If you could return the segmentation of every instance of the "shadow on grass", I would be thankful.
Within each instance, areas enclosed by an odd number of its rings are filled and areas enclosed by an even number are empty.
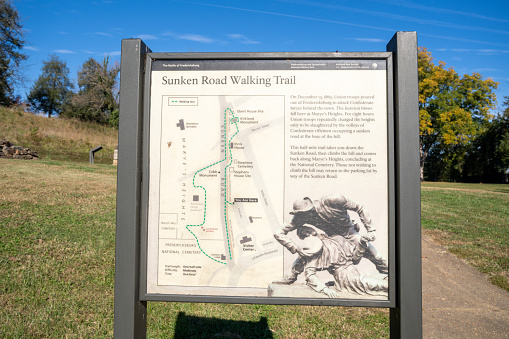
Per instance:
[[[500,189],[494,190],[495,192],[500,193],[509,194],[509,185],[503,189]]]
[[[261,317],[259,322],[228,320],[191,316],[186,315],[185,312],[179,312],[176,323],[175,329],[174,338],[233,338],[237,339],[244,338],[274,338],[269,328],[266,317]]]

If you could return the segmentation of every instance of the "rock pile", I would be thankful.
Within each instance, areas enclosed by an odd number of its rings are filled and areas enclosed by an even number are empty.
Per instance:
[[[39,158],[36,152],[26,148],[14,145],[8,141],[4,140],[0,140],[0,158],[23,159],[31,159],[35,160]]]

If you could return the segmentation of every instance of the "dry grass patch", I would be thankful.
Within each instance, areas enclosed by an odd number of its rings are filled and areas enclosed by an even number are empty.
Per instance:
[[[118,131],[108,126],[68,119],[44,117],[24,112],[20,107],[10,108],[0,107],[0,140],[8,140],[16,145],[29,148],[37,152],[40,157],[55,160],[66,160],[87,162],[89,157],[89,151],[97,146],[102,145],[104,149],[96,153],[95,162],[100,163],[112,163],[114,147],[118,144]]]

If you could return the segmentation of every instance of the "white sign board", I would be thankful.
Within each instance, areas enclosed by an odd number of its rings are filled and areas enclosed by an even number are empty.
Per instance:
[[[327,60],[155,60],[151,72],[149,132],[149,170],[146,293],[153,295],[199,295],[212,296],[325,298],[388,300],[389,208],[387,59]]]

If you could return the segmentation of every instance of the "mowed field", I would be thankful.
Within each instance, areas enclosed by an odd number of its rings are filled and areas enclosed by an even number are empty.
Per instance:
[[[11,160],[0,160],[0,332],[3,337],[67,337],[72,338],[111,337],[113,332],[116,166],[46,160],[33,161]],[[148,302],[148,336],[152,338],[184,337],[191,338],[249,338],[253,337],[268,338],[385,338],[389,336],[389,314],[388,309],[293,306],[205,304]],[[509,246],[509,185],[422,183],[422,223],[424,232],[489,276],[492,282],[507,290]]]
[[[47,160],[29,161],[0,159],[0,337],[13,338],[39,338],[43,337],[70,338],[112,337],[113,329],[116,166]],[[388,309],[327,307],[172,303],[148,302],[148,338],[170,338],[176,336],[186,338],[340,338],[385,338],[389,336],[389,313]]]
[[[463,259],[486,275],[492,283],[504,289],[509,292],[509,185],[497,184],[430,183],[422,183],[421,188],[421,220],[423,233],[431,236],[435,242],[444,246],[452,253]]]

